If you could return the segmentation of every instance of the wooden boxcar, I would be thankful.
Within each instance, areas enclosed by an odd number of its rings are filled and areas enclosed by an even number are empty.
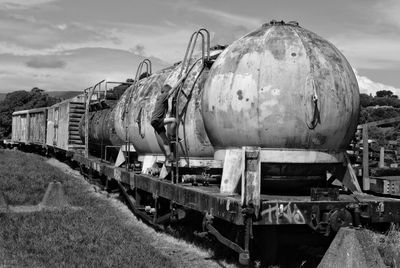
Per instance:
[[[84,149],[84,146],[79,135],[79,123],[85,112],[84,99],[83,94],[56,104],[48,108],[47,119],[47,131],[46,144],[53,147],[67,151],[69,150]]]
[[[32,144],[45,145],[46,141],[46,129],[47,125],[46,121],[47,117],[47,107],[45,108],[40,108],[28,110],[14,112],[12,115],[12,142],[18,142]]]

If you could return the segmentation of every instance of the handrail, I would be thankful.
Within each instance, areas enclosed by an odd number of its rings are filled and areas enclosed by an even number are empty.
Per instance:
[[[127,82],[111,81],[106,81],[105,84],[105,100],[107,97],[108,85],[111,84],[115,84],[122,85],[127,84],[131,85],[135,83],[133,82]]]
[[[210,60],[210,34],[208,30],[204,28],[201,28],[201,29],[197,31],[201,32],[205,32],[207,36],[207,40],[206,38],[207,44],[206,50],[207,54],[207,61]]]
[[[202,60],[204,64],[205,54],[205,42],[203,33],[202,33],[199,31],[198,31],[191,47],[190,55],[189,56],[187,60],[187,63],[186,67],[185,74],[187,74],[189,69],[189,63],[193,55],[194,49],[196,45],[197,39],[199,35],[203,38],[201,38],[202,46]]]
[[[139,85],[139,81],[140,75],[144,74],[142,73],[144,64],[146,67],[146,71],[149,76],[152,74],[152,65],[150,60],[146,58],[141,62],[139,64],[136,73],[134,83],[133,81],[131,92],[130,90],[129,95],[125,102],[124,111],[122,118],[124,122],[125,126],[125,143],[126,147],[125,149],[127,152],[127,157],[126,169],[129,170],[130,156],[130,142],[128,132],[128,120],[124,120],[127,118],[128,108],[131,99],[133,94],[137,89]]]
[[[201,36],[202,56],[201,60],[204,68],[205,62],[210,60],[210,34],[208,30],[203,27],[192,34],[189,41],[185,54],[184,58],[181,64],[181,69],[178,78],[182,79],[182,75],[186,77],[190,71],[198,61],[195,62],[191,68],[189,68],[189,63],[192,57],[199,35]],[[182,93],[183,85],[186,82],[183,78],[181,84],[177,87],[176,98],[175,116],[176,120],[175,133],[175,157],[176,171],[175,169],[176,182],[178,182],[179,176],[179,140],[179,127],[181,119],[179,113],[180,97]],[[198,76],[195,80],[197,81]],[[186,151],[182,153],[187,153]]]
[[[102,80],[93,86],[85,89],[84,91],[85,113],[85,157],[88,157],[89,155],[88,147],[89,141],[89,113],[90,103],[93,93],[97,86],[101,87],[99,86],[106,80]],[[90,91],[89,93],[87,92]]]
[[[189,68],[189,62],[193,54],[197,41],[199,34],[202,38],[202,55],[203,65],[206,59],[208,62],[210,58],[210,34],[208,30],[204,28],[202,28],[192,34],[189,40],[189,41],[181,67],[181,71],[180,72],[179,77],[181,77],[186,65],[186,69],[185,71],[186,73]]]

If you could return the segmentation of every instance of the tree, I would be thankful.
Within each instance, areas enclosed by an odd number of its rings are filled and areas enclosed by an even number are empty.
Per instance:
[[[386,97],[388,98],[392,97],[393,93],[392,91],[388,90],[381,90],[376,92],[376,97]]]
[[[371,106],[371,103],[373,99],[374,98],[366,94],[362,93],[360,95],[360,103],[361,107],[366,107]]]

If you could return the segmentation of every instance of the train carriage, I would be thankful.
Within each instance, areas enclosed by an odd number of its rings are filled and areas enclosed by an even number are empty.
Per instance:
[[[40,108],[28,110],[19,111],[12,113],[12,142],[41,145],[44,145],[46,141],[47,115],[48,107],[44,108]]]
[[[344,227],[400,222],[400,200],[363,193],[346,154],[346,149],[356,130],[359,113],[359,93],[357,81],[351,67],[345,58],[332,44],[311,32],[302,28],[295,22],[271,21],[226,47],[209,48],[209,33],[204,29],[195,32],[192,36],[183,61],[139,81],[143,62],[139,66],[134,85],[128,88],[115,106],[95,107],[90,94],[65,101],[47,108],[46,134],[40,132],[42,142],[49,146],[72,153],[71,160],[78,164],[86,176],[107,178],[107,186],[118,185],[135,213],[153,225],[179,221],[189,216],[189,211],[199,215],[193,222],[201,227],[198,237],[210,235],[239,254],[241,263],[248,263],[251,250],[258,248],[262,255],[273,255],[276,235],[270,228],[285,227],[285,236],[303,235],[295,228],[302,226],[323,239]],[[178,124],[171,147],[177,161],[165,163],[160,140],[151,127],[151,113],[163,85],[177,81],[182,75],[186,77],[175,95],[171,96]],[[15,115],[13,119],[13,139],[28,143],[25,127],[27,115],[35,113],[26,112]],[[124,160],[116,164],[102,158],[108,147],[119,147]],[[100,155],[89,155],[90,142],[101,146]],[[192,55],[197,39],[202,41],[202,56]],[[332,185],[333,181],[342,184],[342,188]],[[131,146],[135,157],[129,157]]]
[[[83,94],[78,96],[58,103],[48,108],[47,118],[47,122],[46,145],[66,151],[83,149],[84,147],[79,136],[79,123],[84,114],[84,98]]]

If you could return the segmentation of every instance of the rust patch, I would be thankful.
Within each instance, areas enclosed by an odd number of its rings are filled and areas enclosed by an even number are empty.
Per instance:
[[[272,54],[275,59],[278,60],[284,60],[285,58],[286,50],[285,46],[285,42],[280,35],[279,37],[273,37],[269,39],[266,41],[266,45],[269,50]]]
[[[312,137],[312,142],[316,145],[321,145],[325,144],[327,137],[318,133],[317,133],[315,137],[313,139]]]
[[[258,37],[263,36],[268,28],[271,28],[269,27],[264,27],[260,29],[250,33],[245,36],[245,38],[252,37]]]
[[[244,99],[243,98],[243,94],[242,90],[238,90],[237,93],[239,101],[240,100]]]

